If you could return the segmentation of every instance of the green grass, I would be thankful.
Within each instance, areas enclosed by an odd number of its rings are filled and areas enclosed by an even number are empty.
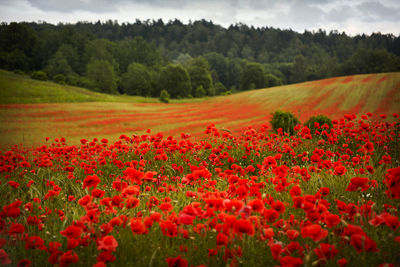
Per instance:
[[[31,79],[29,76],[17,74],[4,70],[0,70],[0,104],[25,104],[48,103],[68,103],[91,102],[115,102],[138,103],[158,103],[160,102],[158,98],[122,95],[113,95],[96,92],[80,87],[65,85],[61,85],[51,81],[40,81]],[[190,103],[202,101],[207,98],[193,98],[191,99],[176,99],[170,100],[170,103]]]
[[[0,70],[0,104],[22,104],[45,103],[81,102],[133,102],[137,103],[160,102],[155,98],[149,98],[136,96],[116,95],[112,95],[95,92],[90,90],[78,87],[63,85],[48,81],[39,81],[31,79],[29,76],[16,74],[4,70]]]

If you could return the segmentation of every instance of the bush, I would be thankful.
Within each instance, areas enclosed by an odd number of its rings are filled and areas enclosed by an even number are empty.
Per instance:
[[[168,92],[169,91],[163,90],[162,90],[160,94],[160,101],[164,103],[169,103],[170,96]]]
[[[199,98],[204,97],[206,94],[206,92],[202,85],[198,86],[196,89],[195,96]]]
[[[53,81],[54,81],[59,84],[65,84],[66,82],[66,77],[62,74],[57,74],[53,77]]]
[[[272,126],[275,131],[278,131],[278,129],[282,129],[282,131],[291,135],[295,134],[294,133],[294,129],[293,129],[299,122],[298,118],[293,114],[291,112],[279,111],[275,111],[275,113],[273,113],[273,116],[270,122]]]
[[[267,85],[267,87],[270,87],[279,86],[283,84],[282,80],[276,76],[272,74],[267,74],[265,77]]]
[[[93,82],[88,79],[84,77],[79,77],[81,78],[78,78],[76,85],[82,87],[89,89],[93,89],[94,87],[94,86]]]
[[[216,94],[219,95],[223,95],[223,92],[224,94],[227,90],[227,89],[221,82],[217,82],[214,86]]]
[[[322,131],[324,125],[327,124],[328,128],[332,128],[332,122],[330,118],[324,115],[320,115],[322,114],[319,115],[310,117],[305,124],[311,131],[313,133],[315,133],[315,129],[316,130]]]
[[[20,69],[15,69],[13,72],[16,74],[20,75],[24,75],[25,74],[24,71],[23,71]]]
[[[46,81],[47,79],[47,74],[43,71],[36,71],[32,73],[31,78],[37,80]]]

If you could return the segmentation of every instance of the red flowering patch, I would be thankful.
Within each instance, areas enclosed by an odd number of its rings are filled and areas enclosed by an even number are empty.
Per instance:
[[[194,139],[192,134],[182,133],[179,139],[149,130],[141,135],[125,134],[113,142],[111,138],[80,139],[79,146],[67,145],[66,139],[58,138],[32,150],[14,147],[8,151],[0,151],[0,188],[5,195],[0,201],[0,263],[21,266],[36,266],[49,264],[61,266],[78,265],[103,266],[109,265],[160,266],[204,266],[227,265],[282,266],[323,265],[356,266],[396,264],[400,248],[398,200],[400,196],[399,141],[398,124],[396,116],[376,116],[371,113],[358,118],[353,114],[334,120],[332,129],[319,125],[319,134],[310,133],[309,128],[298,125],[294,136],[268,132],[268,125],[264,123],[259,127],[244,127],[241,135],[220,129],[215,125],[206,126],[204,139]],[[231,111],[215,105],[213,111],[224,112],[229,120]],[[184,115],[165,109],[167,113],[177,119]],[[200,116],[198,110],[193,107],[186,112]],[[130,114],[125,121],[133,118]]]

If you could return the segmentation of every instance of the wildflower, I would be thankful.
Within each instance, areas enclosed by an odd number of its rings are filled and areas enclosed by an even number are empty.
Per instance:
[[[107,235],[109,236],[105,236],[97,241],[97,248],[98,250],[102,250],[115,251],[115,250],[118,246],[118,243],[112,235]]]
[[[301,230],[301,234],[303,238],[309,237],[313,239],[316,243],[317,242],[323,239],[328,235],[328,231],[324,229],[322,229],[320,225],[316,224],[312,224],[304,227]]]

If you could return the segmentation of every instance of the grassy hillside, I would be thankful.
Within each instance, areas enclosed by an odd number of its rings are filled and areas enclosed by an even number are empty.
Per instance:
[[[86,102],[156,102],[159,100],[150,98],[131,96],[111,95],[99,93],[78,87],[62,85],[52,82],[34,80],[25,75],[18,75],[8,71],[0,70],[0,104],[21,104],[44,103]]]
[[[140,98],[121,96],[110,96],[91,92],[80,88],[60,86],[55,84],[38,82],[25,78],[7,82],[22,91],[37,91],[38,100],[45,94],[40,91],[43,86],[48,93],[55,89],[61,95],[66,95],[64,99],[80,99],[75,102],[89,100],[85,103],[61,103],[17,104],[24,101],[0,105],[0,146],[22,143],[26,145],[36,144],[43,141],[45,137],[65,137],[69,143],[78,143],[80,138],[106,137],[112,139],[123,133],[128,135],[145,133],[146,129],[152,129],[153,133],[162,132],[166,135],[178,135],[183,132],[190,132],[200,136],[208,124],[215,123],[218,128],[223,128],[237,133],[250,125],[256,127],[266,123],[270,120],[271,113],[278,109],[292,111],[303,122],[315,114],[324,114],[333,119],[338,118],[348,113],[362,114],[373,112],[376,118],[378,114],[384,113],[389,115],[395,112],[400,112],[400,73],[380,74],[360,75],[341,77],[272,88],[250,91],[237,94],[206,99],[199,102],[165,104],[156,103],[157,99],[150,99],[155,103],[140,103]],[[27,102],[31,98],[19,92],[17,96]],[[11,90],[1,90],[9,93],[9,98],[1,103],[11,103]],[[65,93],[68,87],[71,93]]]

